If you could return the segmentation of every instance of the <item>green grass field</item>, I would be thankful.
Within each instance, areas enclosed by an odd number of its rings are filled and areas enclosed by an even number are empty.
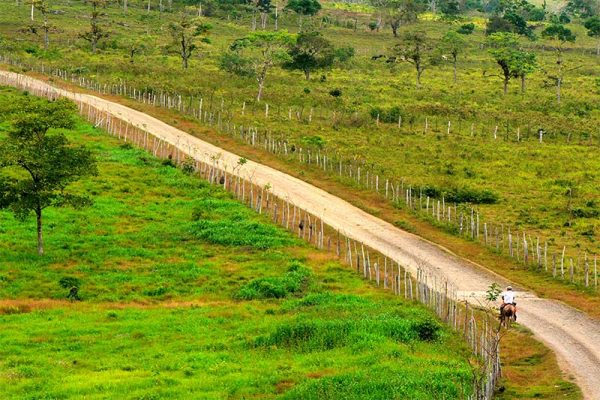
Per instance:
[[[76,36],[87,28],[86,9],[79,3],[56,3],[65,14],[50,16],[63,30],[51,36],[51,51],[41,51],[39,38],[18,32],[27,21],[28,9],[4,2],[0,7],[6,21],[0,29],[0,34],[19,42],[5,42],[5,51],[16,54],[29,62],[62,68],[94,79],[103,84],[124,82],[139,89],[162,90],[203,97],[205,110],[224,111],[236,124],[251,125],[301,145],[319,142],[328,151],[372,165],[375,172],[403,179],[414,187],[425,186],[446,192],[461,188],[490,191],[498,196],[497,204],[480,204],[481,213],[488,219],[548,240],[552,252],[558,252],[566,245],[572,257],[599,252],[598,212],[600,159],[598,155],[600,107],[597,78],[600,67],[600,57],[594,56],[595,42],[577,20],[568,25],[578,36],[565,53],[566,72],[561,105],[556,104],[555,91],[548,83],[556,62],[551,41],[540,38],[534,42],[523,40],[522,45],[537,54],[541,68],[529,77],[527,94],[521,95],[516,80],[510,84],[508,96],[502,96],[497,66],[484,48],[484,17],[474,15],[452,23],[425,14],[418,23],[401,28],[426,30],[434,40],[463,22],[474,21],[477,27],[473,35],[465,37],[466,44],[459,58],[458,82],[453,84],[450,64],[431,67],[424,72],[422,90],[414,89],[414,68],[408,63],[389,64],[371,60],[371,55],[386,54],[397,41],[386,26],[381,32],[370,32],[365,26],[372,16],[363,12],[356,14],[361,24],[357,31],[341,27],[332,22],[320,27],[325,36],[338,46],[352,46],[357,54],[348,64],[334,66],[333,70],[314,73],[311,81],[305,81],[301,73],[274,69],[268,78],[264,102],[256,104],[253,99],[256,91],[254,80],[234,77],[218,69],[218,58],[231,42],[250,32],[250,20],[244,15],[231,19],[205,18],[213,27],[210,44],[202,44],[187,71],[182,71],[178,57],[166,49],[170,39],[166,27],[177,14],[150,12],[132,6],[128,14],[113,6],[106,9],[105,23],[109,26],[110,37],[103,41],[99,55],[91,55],[87,44]],[[395,121],[376,125],[371,113],[377,109],[383,114],[398,106],[404,125],[399,130]],[[354,14],[329,3],[324,12],[335,22],[353,18]],[[136,35],[143,39],[144,49],[133,64],[128,61],[127,48]],[[279,22],[282,28],[297,32],[296,17],[285,13]],[[539,145],[536,132],[539,127],[546,130],[545,144]],[[270,117],[264,118],[265,102],[270,105]],[[336,88],[342,95],[334,98],[329,93]],[[452,122],[450,135],[446,135],[448,120]],[[314,121],[307,123],[312,108]],[[428,121],[428,131],[424,133],[425,117]],[[517,143],[517,129],[522,140]],[[497,139],[492,138],[497,126]]]
[[[85,143],[98,157],[100,176],[81,181],[72,189],[92,193],[94,205],[84,210],[49,209],[46,215],[46,256],[36,256],[35,230],[30,220],[21,224],[7,210],[0,213],[0,397],[9,399],[125,398],[129,399],[282,397],[290,399],[345,398],[460,398],[470,391],[471,377],[470,354],[462,339],[437,322],[427,309],[371,287],[326,254],[315,250],[238,203],[227,193],[122,143],[81,121],[75,130],[64,132],[75,143]],[[63,278],[79,279],[81,301],[70,303],[65,300],[68,291],[59,284]],[[0,93],[0,108],[21,95],[4,88]],[[0,126],[0,139],[10,127],[5,120]]]

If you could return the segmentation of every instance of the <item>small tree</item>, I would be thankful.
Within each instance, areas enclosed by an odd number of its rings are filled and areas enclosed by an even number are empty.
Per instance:
[[[564,75],[564,64],[563,57],[564,45],[568,42],[575,42],[576,36],[571,30],[559,24],[552,24],[544,29],[542,32],[543,37],[552,41],[557,55],[557,76],[553,77],[556,83],[557,93],[557,102],[561,103],[561,91]]]
[[[89,0],[92,10],[90,17],[90,30],[85,33],[78,35],[83,39],[91,43],[92,49],[92,53],[96,53],[98,44],[100,40],[109,36],[109,33],[102,27],[101,23],[101,19],[105,14],[100,10],[106,7],[111,0]]]
[[[36,98],[26,97],[13,111],[13,129],[9,131],[7,138],[0,143],[0,170],[4,170],[5,174],[0,176],[0,208],[10,208],[18,219],[24,219],[32,212],[36,215],[37,229],[38,255],[44,255],[42,214],[44,209],[52,206],[57,207],[71,206],[82,207],[90,203],[88,197],[67,193],[67,186],[84,176],[97,174],[96,164],[91,152],[82,146],[78,147],[72,146],[63,134],[48,135],[50,128],[71,128],[74,124],[75,103],[65,100],[50,102]]]
[[[416,85],[417,89],[421,87],[421,77],[425,69],[433,63],[434,61],[430,54],[433,47],[431,42],[426,33],[422,31],[416,31],[414,32],[408,32],[403,35],[401,43],[394,46],[393,51],[395,57],[401,61],[411,63],[415,67],[416,73]]]
[[[524,94],[526,90],[526,76],[536,71],[538,67],[536,56],[534,53],[519,50],[514,52],[511,60],[510,61],[510,67],[511,73],[514,78],[519,78],[521,87],[521,93]]]
[[[457,81],[457,63],[459,54],[465,49],[466,42],[458,32],[454,31],[448,31],[442,38],[440,45],[440,49],[443,53],[447,53],[450,57],[453,67],[453,80],[455,84]]]
[[[506,32],[497,32],[489,35],[487,39],[487,43],[489,47],[489,52],[501,69],[503,82],[503,93],[506,95],[508,91],[508,85],[510,80],[514,75],[511,69],[512,62],[519,45],[517,37],[515,34]]]
[[[292,60],[283,65],[285,68],[299,70],[304,72],[306,80],[310,80],[310,75],[312,71],[329,67],[333,64],[335,52],[332,44],[318,32],[308,32],[299,34],[295,43],[290,47],[289,54]]]
[[[294,12],[299,16],[299,26],[302,27],[302,16],[313,16],[317,14],[321,10],[322,6],[318,0],[289,0],[285,8]]]
[[[286,32],[271,32],[259,31],[251,34],[241,39],[235,40],[230,47],[230,50],[222,55],[220,61],[220,68],[226,71],[240,76],[253,77],[257,80],[258,86],[258,90],[256,100],[261,100],[266,79],[269,71],[276,65],[282,65],[292,60],[287,51],[294,42],[294,37]]]
[[[43,20],[41,25],[39,28],[43,32],[43,36],[44,50],[48,50],[49,44],[49,37],[50,33],[58,32],[58,28],[55,26],[49,23],[48,16],[50,13],[50,8],[47,0],[32,0],[32,6],[42,14],[42,18]],[[29,30],[34,33],[37,33],[38,28],[32,25]]]
[[[182,65],[184,69],[187,69],[189,65],[189,60],[194,52],[198,47],[198,42],[209,43],[208,34],[212,28],[210,24],[202,23],[199,18],[192,18],[187,12],[183,11],[177,21],[170,24],[169,29],[172,39],[172,47],[175,48],[182,61]]]
[[[394,37],[398,37],[398,32],[402,24],[405,24],[413,22],[417,20],[419,12],[423,11],[423,5],[413,0],[387,0],[384,6],[386,10],[386,19],[390,26]]]
[[[594,16],[585,21],[584,25],[588,32],[587,31],[588,36],[595,38],[597,39],[596,56],[600,56],[600,16]]]

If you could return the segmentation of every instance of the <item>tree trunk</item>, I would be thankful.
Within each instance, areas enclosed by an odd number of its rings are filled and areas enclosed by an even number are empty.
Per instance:
[[[147,7],[147,13],[150,13],[151,3],[150,5],[150,0],[148,0]]]
[[[457,83],[457,62],[456,58],[454,58],[453,65],[453,75],[454,83]]]
[[[503,91],[504,95],[507,95],[508,91],[508,86],[509,80],[510,78],[505,76],[504,80],[503,81]]]
[[[307,81],[310,80],[310,69],[305,69],[304,71],[305,77]]]
[[[261,101],[264,85],[266,78],[268,67],[269,66],[265,64],[262,69],[258,77],[257,76],[258,85],[257,102]]]
[[[561,92],[562,78],[560,75],[557,79],[557,101],[560,105],[561,101]]]
[[[30,15],[31,21],[34,21],[34,4],[32,1],[31,8],[31,13]]]
[[[398,32],[397,34],[398,28],[398,26],[393,23],[391,25],[392,32],[393,30],[393,35],[394,37],[398,37]]]
[[[93,36],[91,41],[92,47],[92,53],[95,54],[97,49],[97,39],[94,37]]]
[[[47,51],[49,46],[49,29],[46,15],[44,15],[44,28],[43,26],[44,34],[44,50]]]
[[[521,77],[521,93],[524,94],[525,94],[526,90],[526,76],[525,74],[521,74],[520,79]]]
[[[128,0],[123,0],[123,10],[126,14],[128,11]]]
[[[42,256],[44,253],[43,238],[42,217],[42,212],[41,208],[38,207],[36,210],[37,232],[37,243],[38,255]]]
[[[423,71],[423,69],[419,66],[417,64],[416,71],[417,69],[416,82],[416,88],[419,89],[421,88],[421,75]]]

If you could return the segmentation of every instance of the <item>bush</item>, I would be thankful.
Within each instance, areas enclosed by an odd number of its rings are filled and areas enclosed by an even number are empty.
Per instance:
[[[421,341],[433,341],[439,339],[440,326],[437,322],[431,319],[425,319],[414,324],[414,329],[418,336]]]
[[[399,107],[395,106],[390,108],[386,109],[379,107],[375,107],[370,110],[370,114],[373,119],[377,119],[377,116],[379,116],[379,121],[386,123],[397,123],[402,113]]]
[[[330,89],[329,93],[332,97],[336,97],[336,98],[341,96],[342,95],[342,91],[340,89],[336,88],[331,90]]]
[[[447,202],[461,203],[484,204],[495,204],[498,200],[498,195],[490,190],[488,189],[478,189],[466,187],[456,188],[440,188],[432,186],[426,186],[421,188],[423,194],[430,197],[439,199],[443,197]]]
[[[311,275],[311,271],[302,264],[298,262],[294,262],[290,264],[287,272],[281,277],[271,277],[255,279],[241,287],[235,297],[244,300],[249,300],[275,298],[283,298],[293,294],[299,293],[305,290],[309,282]]]
[[[465,35],[469,35],[473,33],[475,28],[475,25],[472,23],[468,23],[460,26],[457,30],[458,33]]]
[[[59,281],[59,285],[63,288],[66,289],[70,289],[74,287],[79,288],[81,284],[81,282],[78,278],[70,276],[64,276],[66,277],[62,277]]]

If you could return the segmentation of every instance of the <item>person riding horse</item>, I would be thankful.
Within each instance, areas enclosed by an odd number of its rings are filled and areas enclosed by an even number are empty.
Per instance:
[[[503,310],[506,305],[510,304],[514,306],[514,320],[515,322],[517,318],[516,311],[517,311],[516,304],[516,294],[513,290],[512,286],[508,286],[505,291],[502,295],[502,299],[503,303],[500,307],[500,315],[502,315]]]

